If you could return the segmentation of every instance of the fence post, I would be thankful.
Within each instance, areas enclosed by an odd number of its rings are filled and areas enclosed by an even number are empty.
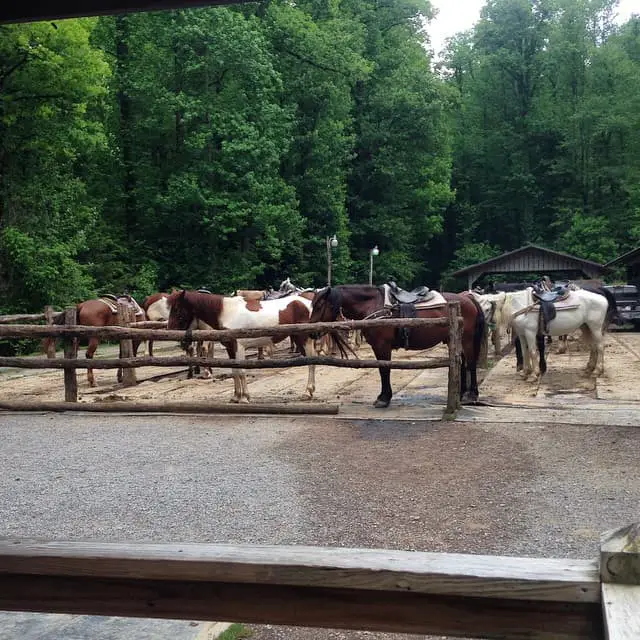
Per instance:
[[[133,318],[134,314],[133,309],[127,304],[122,302],[118,302],[118,325],[124,327],[128,327]],[[124,387],[137,385],[136,371],[132,368],[122,370],[122,380]],[[120,358],[133,358],[133,341],[130,339],[120,341]]]
[[[77,369],[73,368],[65,368],[64,373],[65,397],[65,402],[77,402],[78,396]],[[64,341],[64,359],[76,359],[78,351],[78,339],[73,337],[67,337]],[[64,326],[77,325],[77,309],[75,306],[64,309]]]
[[[46,354],[47,358],[52,359],[56,357],[56,342],[55,338],[51,338],[51,339],[47,341]],[[48,326],[53,324],[54,312],[52,305],[47,305],[44,309],[45,318]]]
[[[626,527],[604,533],[601,538],[600,569],[603,614],[605,637],[609,640],[640,638],[640,522]]]
[[[462,329],[459,325],[460,311],[460,306],[459,302],[449,302],[447,307],[449,322],[449,338],[448,342],[449,358],[448,385],[447,404],[445,412],[445,416],[453,416],[456,410],[460,408],[461,369],[462,355],[461,341]]]

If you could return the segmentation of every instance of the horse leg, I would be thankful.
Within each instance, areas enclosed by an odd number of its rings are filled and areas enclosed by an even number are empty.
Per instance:
[[[208,342],[205,347],[203,342],[202,345],[202,356],[207,357],[212,359],[214,355],[214,342]],[[212,371],[211,367],[204,367],[202,373],[202,379],[208,379],[212,378]]]
[[[315,354],[315,344],[313,338],[305,338],[302,336],[296,336],[296,340],[300,342],[299,348],[301,349],[304,356],[311,356]],[[312,399],[315,391],[315,365],[310,365],[308,372],[308,379],[306,388],[306,392],[308,399]]]
[[[258,347],[258,352],[257,359],[260,360],[264,360],[265,358],[264,351],[264,347]]]
[[[589,377],[595,369],[597,363],[598,355],[593,338],[592,332],[586,324],[581,327],[582,339],[589,347],[590,354],[589,359],[583,371],[584,377]]]
[[[99,342],[98,338],[90,338],[85,356],[88,359],[93,359],[96,350]],[[94,374],[93,369],[89,368],[87,370],[87,376],[88,382],[91,387],[95,387],[96,386]]]
[[[149,340],[148,343],[148,355],[149,357],[153,357],[153,340]]]
[[[237,369],[234,371],[238,372],[238,376],[240,392],[240,396],[238,402],[243,403],[249,403],[250,399],[245,370],[241,369]],[[238,341],[236,349],[236,360],[243,360],[245,357],[245,346]]]
[[[537,346],[539,354],[539,364],[540,374],[543,375],[547,372],[547,365],[545,355],[545,341],[543,335],[537,335],[536,338]]]
[[[533,332],[527,331],[525,334],[525,339],[528,358],[528,367],[532,374],[531,382],[538,382],[540,375],[540,367],[538,362],[535,357],[535,352],[538,341],[537,332]],[[544,342],[544,336],[541,336],[542,342]]]
[[[523,358],[523,353],[522,344],[519,336],[516,335],[515,340],[515,347],[517,364],[516,369],[518,371],[522,371],[524,359]]]
[[[384,408],[388,407],[392,398],[393,394],[390,382],[390,368],[379,368],[379,372],[381,381],[381,392],[374,403],[374,407],[379,408]],[[390,360],[392,351],[390,343],[385,342],[372,345],[373,350],[377,360]]]
[[[466,359],[463,352],[461,356],[461,361],[460,384],[460,399],[464,400],[467,393],[467,372]]]
[[[558,349],[557,353],[560,354],[565,354],[567,351],[567,340],[568,336],[567,335],[563,335],[558,337]]]
[[[231,402],[237,403],[241,402],[242,394],[242,388],[240,380],[240,371],[237,369],[232,369],[232,374],[234,382],[234,395],[231,399]],[[229,359],[237,359],[238,352],[237,341],[224,345],[228,353]]]

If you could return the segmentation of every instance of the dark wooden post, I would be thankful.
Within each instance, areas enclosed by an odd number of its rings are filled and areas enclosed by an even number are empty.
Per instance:
[[[448,302],[449,334],[448,348],[449,354],[448,391],[445,415],[451,417],[460,406],[460,401],[462,348],[461,343],[462,327],[459,326],[460,310],[460,306],[459,302]]]
[[[131,322],[135,319],[133,309],[128,305],[122,302],[118,302],[118,325],[124,327],[128,327]],[[137,383],[136,372],[134,368],[123,369],[122,376],[122,381],[124,386],[135,386]],[[120,342],[120,356],[123,358],[133,358],[133,344],[131,339],[127,339]]]
[[[47,343],[46,354],[47,358],[52,359],[56,357],[56,342],[55,338],[51,338]],[[52,325],[53,323],[54,314],[53,307],[49,305],[47,305],[44,310],[45,318],[48,325]]]
[[[605,533],[601,538],[600,571],[605,637],[609,640],[622,640],[640,638],[640,524],[636,523],[626,527]]]
[[[78,393],[77,372],[75,368],[68,368],[64,370],[65,398],[65,402],[77,402],[78,398]],[[64,342],[64,359],[76,359],[78,350],[78,339],[74,337],[67,337]],[[68,326],[77,324],[77,309],[75,306],[64,309],[64,324]]]

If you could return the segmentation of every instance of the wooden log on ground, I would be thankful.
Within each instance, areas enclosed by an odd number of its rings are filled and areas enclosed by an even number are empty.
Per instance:
[[[64,367],[65,402],[77,402],[78,396],[78,388],[76,368]],[[70,337],[65,338],[64,353],[64,358],[67,362],[72,361],[77,361],[78,347],[78,338]],[[64,313],[65,325],[72,326],[77,323],[77,307],[66,308]],[[46,360],[51,363],[58,361]]]
[[[165,357],[147,357],[123,359],[94,359],[89,361],[85,359],[67,360],[55,359],[55,360],[14,357],[0,357],[0,367],[9,367],[33,369],[63,369],[67,368],[92,369],[136,368],[149,366],[166,367],[177,367],[196,366],[216,368],[233,368],[256,369],[283,368],[314,365],[361,369],[382,368],[416,370],[450,367],[450,358],[419,360],[380,361],[372,359],[348,359],[329,357],[300,357],[266,360],[231,360],[227,358],[213,358],[178,356],[167,356]]]
[[[187,414],[258,414],[281,415],[336,415],[339,411],[339,404],[294,403],[272,404],[242,404],[198,402],[144,402],[134,401],[77,403],[72,406],[63,402],[45,401],[0,401],[0,410],[9,411],[59,412],[68,411],[77,411],[99,413],[164,413]]]
[[[221,341],[239,338],[274,337],[286,337],[290,335],[321,333],[334,330],[349,331],[359,328],[402,327],[411,328],[429,326],[448,326],[449,318],[389,318],[383,319],[295,324],[240,330],[196,330],[188,332],[193,341]],[[72,328],[64,326],[0,325],[0,338],[41,338],[49,336],[62,337],[70,334],[80,338],[98,337],[103,340],[113,340],[130,339],[170,341],[180,342],[188,331],[163,329],[145,329],[114,327],[97,327],[77,326]]]
[[[5,540],[0,543],[0,609],[194,619],[221,619],[241,622],[510,639],[534,638],[545,639],[601,638],[599,579],[595,563],[577,560],[532,559],[353,549],[329,549],[306,547],[239,547],[234,545],[57,543]]]
[[[129,323],[135,318],[132,308],[126,303],[122,302],[118,302],[117,308],[118,320],[118,325],[122,327],[128,327]],[[128,387],[135,386],[137,383],[135,368],[118,368],[122,370],[122,380],[123,386]],[[120,355],[121,359],[133,359],[133,341],[130,339],[124,339],[120,341]]]
[[[46,305],[44,313],[47,325],[52,325],[55,317],[54,311],[52,306]],[[50,340],[47,345],[46,352],[46,357],[52,359],[56,357],[56,349],[55,340]]]
[[[637,640],[640,636],[640,524],[636,523],[623,528],[607,532],[601,537],[600,573],[602,584],[602,601],[605,629],[605,637],[609,640]]]
[[[445,411],[445,415],[452,416],[460,407],[461,372],[462,354],[461,340],[462,338],[462,328],[458,320],[460,316],[460,305],[458,302],[448,304],[449,333],[448,348],[449,353],[448,364],[449,369],[448,376],[448,383],[447,402]]]

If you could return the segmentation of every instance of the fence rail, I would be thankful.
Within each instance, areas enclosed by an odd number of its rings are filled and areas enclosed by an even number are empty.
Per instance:
[[[70,307],[63,312],[64,325],[52,324],[57,314],[47,307],[44,314],[31,314],[30,318],[46,319],[49,324],[43,326],[37,325],[2,323],[11,320],[24,321],[26,316],[0,316],[0,338],[62,338],[65,342],[64,359],[55,359],[55,351],[49,350],[47,359],[35,359],[0,357],[0,367],[12,367],[34,369],[60,369],[64,371],[65,387],[65,402],[78,402],[77,369],[95,369],[118,369],[123,371],[123,384],[128,387],[136,384],[135,369],[148,366],[167,367],[196,366],[239,369],[283,368],[305,366],[326,366],[365,369],[369,368],[418,370],[449,367],[446,414],[452,414],[459,408],[462,321],[459,303],[448,303],[448,318],[387,318],[280,325],[273,327],[231,330],[168,330],[162,322],[136,322],[128,309],[120,305],[118,309],[118,323],[122,326],[94,327],[78,325],[76,307]],[[179,356],[175,357],[133,358],[132,341],[218,341],[222,342],[245,338],[283,338],[293,335],[312,335],[327,332],[391,328],[419,328],[426,327],[448,327],[449,357],[439,359],[387,361],[351,359],[328,357],[299,357],[280,360],[235,360]],[[77,341],[81,339],[93,338],[121,341],[121,358],[90,360],[77,358]],[[34,402],[23,403],[25,409],[33,407]]]
[[[606,567],[636,566],[639,559],[637,525],[605,535],[600,566],[597,560],[526,558],[361,549],[191,544],[137,544],[0,540],[0,609],[10,610],[164,618],[211,619],[244,622],[443,635],[472,638],[603,639],[637,638],[640,602],[629,597],[637,592],[638,574],[625,571],[612,580]],[[625,587],[624,597],[617,591]]]

